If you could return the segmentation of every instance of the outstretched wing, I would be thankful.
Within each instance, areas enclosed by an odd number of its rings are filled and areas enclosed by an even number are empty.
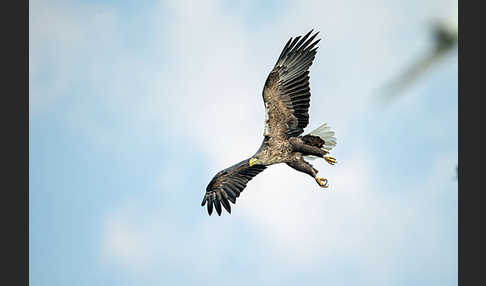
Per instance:
[[[316,45],[320,40],[313,41],[318,32],[310,37],[312,30],[303,37],[299,36],[294,39],[290,38],[281,53],[273,69],[268,76],[263,91],[263,97],[266,114],[264,136],[287,138],[300,135],[309,122],[309,116],[308,112],[310,100],[309,75],[309,68],[314,60],[317,48]]]
[[[247,159],[217,173],[207,186],[206,191],[201,206],[203,206],[207,203],[208,214],[211,215],[213,210],[213,204],[219,216],[222,213],[221,204],[231,214],[231,207],[228,201],[229,201],[235,204],[237,198],[252,178],[267,168],[263,165],[257,165],[249,166],[249,159]]]

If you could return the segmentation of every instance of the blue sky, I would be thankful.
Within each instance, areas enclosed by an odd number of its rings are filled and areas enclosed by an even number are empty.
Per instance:
[[[293,1],[143,1],[73,1],[31,0],[29,23],[30,98],[29,165],[29,268],[31,285],[207,285],[227,283],[234,285],[321,285],[457,285],[457,276],[457,118],[457,48],[389,105],[376,104],[375,91],[431,48],[428,24],[431,20],[457,17],[457,1],[368,1]],[[260,89],[287,39],[313,29],[319,30],[322,40],[311,71],[311,99],[309,131],[326,121],[336,132],[338,143],[333,152],[339,163],[333,167],[322,161],[311,162],[329,182],[329,191],[319,189],[314,180],[283,165],[272,166],[251,181],[229,215],[209,217],[200,204],[207,184],[216,172],[253,154],[262,140],[264,112]]]

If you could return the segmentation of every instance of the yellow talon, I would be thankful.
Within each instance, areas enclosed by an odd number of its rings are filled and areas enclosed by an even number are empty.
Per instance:
[[[329,156],[325,156],[324,158],[329,164],[333,165],[337,163],[336,159],[333,157]]]
[[[320,187],[325,188],[329,187],[328,186],[328,180],[324,178],[320,178],[316,176],[315,175],[315,179],[317,183],[318,183]]]

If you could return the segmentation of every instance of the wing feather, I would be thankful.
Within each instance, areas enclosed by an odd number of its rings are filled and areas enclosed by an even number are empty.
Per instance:
[[[254,177],[267,168],[263,165],[258,165],[248,166],[249,159],[246,159],[228,168],[217,173],[210,182],[206,188],[206,192],[202,201],[201,206],[207,205],[208,214],[211,215],[214,207],[219,216],[222,211],[221,205],[229,213],[231,213],[231,207],[228,201],[234,204],[236,203],[236,199],[245,188],[248,182]]]
[[[286,138],[302,134],[304,128],[309,124],[309,116],[308,111],[310,104],[309,69],[315,58],[317,48],[316,46],[320,39],[315,39],[319,32],[312,34],[313,29],[303,36],[299,36],[294,39],[290,38],[284,47],[273,69],[268,76],[264,86],[263,95],[266,113],[265,126],[265,136],[283,137]]]

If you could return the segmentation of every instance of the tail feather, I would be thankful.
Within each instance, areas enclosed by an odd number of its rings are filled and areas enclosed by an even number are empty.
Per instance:
[[[334,137],[335,133],[328,125],[327,127],[327,123],[325,123],[320,126],[314,130],[309,133],[311,135],[317,136],[324,140],[325,144],[320,148],[329,151],[336,146],[337,142],[336,137]]]

